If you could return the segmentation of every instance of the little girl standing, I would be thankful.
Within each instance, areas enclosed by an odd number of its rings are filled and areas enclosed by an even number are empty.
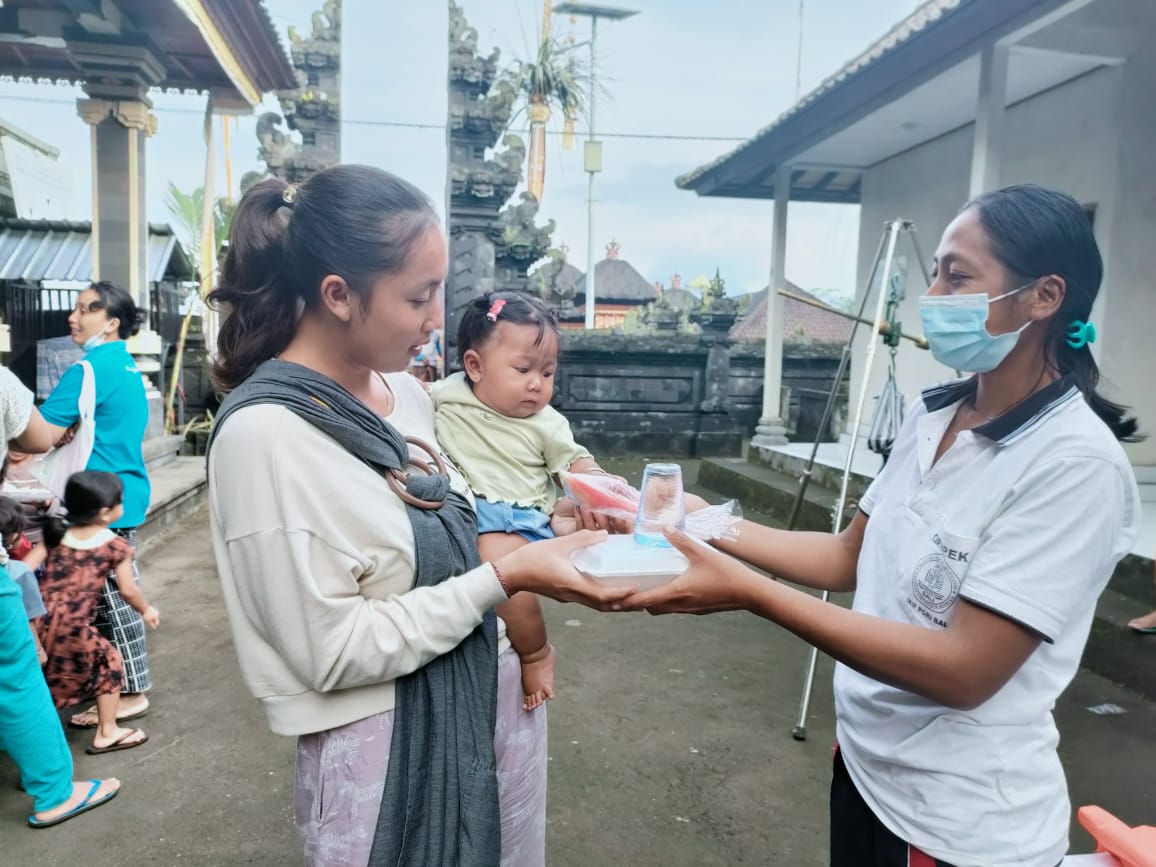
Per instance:
[[[131,545],[108,528],[123,514],[123,486],[117,474],[85,470],[68,478],[63,504],[67,512],[67,522],[54,518],[47,521],[44,535],[48,551],[41,592],[47,613],[40,621],[39,636],[46,654],[45,676],[57,708],[72,706],[95,695],[98,723],[89,755],[133,748],[148,741],[142,730],[117,726],[117,714],[124,677],[124,664],[120,653],[96,628],[97,609],[107,576],[114,570],[119,592],[152,629],[160,623],[158,611],[147,603],[133,578]]]
[[[551,519],[557,494],[554,479],[558,472],[603,473],[587,450],[575,442],[567,419],[550,406],[559,350],[559,327],[555,316],[539,299],[516,292],[498,292],[476,298],[464,312],[459,325],[457,351],[464,370],[432,385],[438,442],[462,472],[476,496],[480,557],[492,561],[532,541],[552,538]],[[530,594],[518,594],[496,610],[506,624],[509,640],[521,659],[525,709],[532,710],[553,695],[554,657],[537,599]]]

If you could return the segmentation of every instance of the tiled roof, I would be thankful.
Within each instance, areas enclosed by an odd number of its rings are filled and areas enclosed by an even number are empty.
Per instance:
[[[653,285],[625,260],[607,258],[595,264],[597,302],[652,301],[658,296]],[[586,285],[585,274],[576,284],[575,303],[585,303]]]
[[[783,331],[785,344],[842,345],[849,337],[853,323],[835,312],[826,304],[826,311],[786,297],[784,301],[784,316]],[[734,341],[761,342],[766,339],[766,306],[768,289],[751,294],[747,313],[731,328],[730,335]],[[816,297],[787,281],[785,288],[791,293],[823,303]]]
[[[675,183],[680,188],[689,189],[705,174],[752,146],[756,142],[809,106],[894,50],[953,10],[975,0],[928,0],[860,54],[851,60],[777,118],[768,126],[757,132],[752,138],[711,162],[676,178]]]
[[[680,310],[688,309],[700,300],[698,295],[686,289],[679,287],[673,287],[664,289],[664,294],[668,302],[673,309]]]

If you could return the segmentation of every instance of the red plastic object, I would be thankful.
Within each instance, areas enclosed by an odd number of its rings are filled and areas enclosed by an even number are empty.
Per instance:
[[[1108,853],[1118,860],[1123,867],[1156,867],[1156,827],[1150,826],[1131,827],[1098,806],[1090,805],[1079,808],[1077,816],[1080,823],[1096,841],[1098,852]]]
[[[567,495],[583,508],[595,512],[633,517],[637,513],[639,493],[636,489],[611,476],[595,474],[578,474],[563,471],[559,474]]]

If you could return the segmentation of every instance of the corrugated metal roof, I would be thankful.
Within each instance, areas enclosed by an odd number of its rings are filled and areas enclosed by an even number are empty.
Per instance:
[[[860,54],[847,63],[749,140],[711,162],[676,178],[675,183],[679,188],[690,189],[704,175],[750,147],[757,141],[827,94],[869,66],[875,63],[950,12],[973,0],[928,0]]]
[[[6,219],[0,219],[0,280],[19,280],[32,283],[47,281],[89,281],[92,276],[92,243],[90,222]],[[191,280],[195,273],[191,262],[168,225],[150,223],[148,245],[148,279],[150,283],[172,280]]]

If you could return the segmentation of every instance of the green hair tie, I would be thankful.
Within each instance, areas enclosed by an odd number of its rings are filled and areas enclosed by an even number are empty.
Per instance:
[[[1094,324],[1090,321],[1084,321],[1076,319],[1071,322],[1067,331],[1067,343],[1073,349],[1077,350],[1095,342],[1097,335]]]

